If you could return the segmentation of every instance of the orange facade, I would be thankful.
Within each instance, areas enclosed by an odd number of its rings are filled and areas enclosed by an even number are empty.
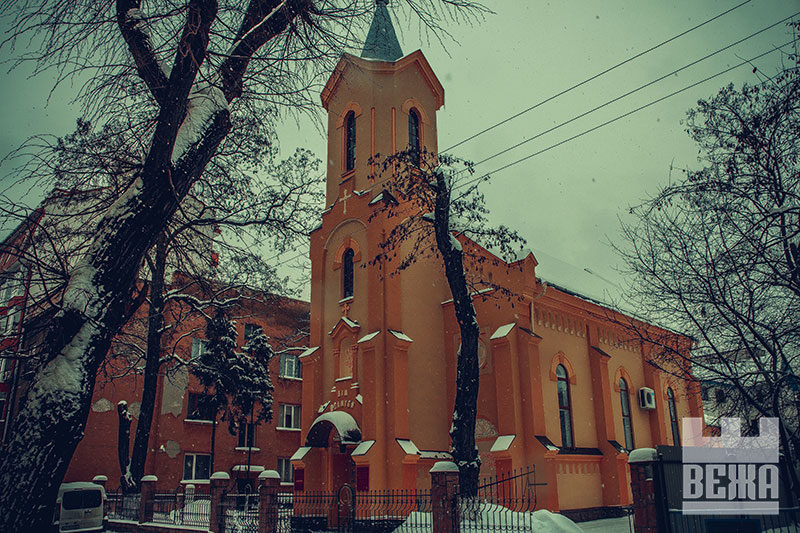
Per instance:
[[[302,446],[294,455],[296,490],[334,489],[351,482],[360,490],[425,487],[429,484],[428,471],[436,461],[448,456],[459,332],[443,267],[433,259],[419,261],[399,272],[391,260],[378,264],[369,261],[380,254],[380,244],[396,222],[380,212],[388,184],[370,164],[373,154],[394,154],[415,142],[430,153],[438,152],[436,112],[444,103],[444,90],[420,50],[391,62],[344,55],[321,95],[328,117],[328,158],[326,204],[321,226],[311,234],[312,269],[310,347],[303,357]],[[616,324],[614,312],[568,291],[545,285],[537,277],[537,260],[533,254],[508,263],[467,240],[462,243],[491,260],[481,273],[515,294],[513,299],[487,291],[473,297],[480,327],[480,390],[476,436],[485,476],[535,465],[538,481],[548,483],[538,491],[538,500],[551,510],[588,508],[630,504],[626,443],[632,448],[673,443],[667,389],[674,390],[674,417],[700,416],[699,395],[688,394],[683,383],[671,382],[645,362],[645,346],[630,341]],[[657,391],[654,410],[640,408],[637,393],[644,387]]]

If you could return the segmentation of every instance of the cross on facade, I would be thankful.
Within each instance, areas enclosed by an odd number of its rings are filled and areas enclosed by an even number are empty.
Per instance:
[[[353,196],[349,194],[347,190],[345,190],[343,195],[341,196],[341,200],[343,204],[343,213],[346,214],[347,210],[346,205],[346,201]]]
[[[342,310],[343,316],[349,318],[350,303],[346,303],[342,305]]]

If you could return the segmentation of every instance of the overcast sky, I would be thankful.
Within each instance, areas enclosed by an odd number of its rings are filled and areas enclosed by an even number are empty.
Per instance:
[[[438,113],[439,148],[444,150],[467,137],[733,7],[744,0],[631,0],[530,2],[505,0],[488,4],[495,12],[478,25],[447,26],[457,42],[445,41],[446,50],[438,42],[422,40],[416,25],[401,14],[393,19],[404,54],[421,48],[445,88],[445,105]],[[495,221],[517,228],[531,245],[576,266],[587,266],[612,278],[617,259],[607,243],[619,235],[619,217],[626,217],[627,209],[658,189],[682,168],[697,168],[697,151],[680,121],[699,98],[709,97],[725,84],[759,81],[748,65],[493,175],[483,188]],[[475,162],[593,108],[800,11],[798,0],[753,0],[729,14],[451,151]],[[479,173],[487,173],[785,43],[792,37],[783,23],[710,59],[477,167]],[[77,107],[68,105],[74,89],[63,86],[47,101],[51,84],[48,78],[29,79],[23,68],[0,78],[3,105],[0,109],[0,155],[4,155],[30,135],[38,133],[66,134],[74,128]],[[302,145],[325,157],[324,135],[302,119],[299,129],[294,119],[287,121],[280,130],[282,152],[289,154]],[[778,67],[779,53],[773,53],[753,62],[760,71],[772,76]]]

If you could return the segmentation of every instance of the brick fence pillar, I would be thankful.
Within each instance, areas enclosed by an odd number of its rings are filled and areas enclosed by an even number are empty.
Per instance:
[[[209,531],[212,533],[221,533],[220,523],[224,512],[223,506],[223,502],[228,486],[230,479],[228,472],[216,472],[212,474],[210,481],[210,502],[209,525]]]
[[[155,475],[146,475],[141,480],[141,496],[139,508],[139,515],[138,519],[139,523],[144,523],[152,521],[154,506],[154,500],[157,478]]]
[[[92,482],[103,487],[104,489],[103,512],[104,518],[107,514],[108,508],[107,500],[105,496],[106,485],[108,480],[107,476],[103,475],[97,475],[93,478]]]
[[[432,525],[432,533],[453,533],[458,531],[459,516],[456,507],[456,496],[459,490],[458,468],[453,462],[441,461],[436,463],[430,471],[431,479]]]
[[[278,519],[278,489],[280,477],[277,471],[271,470],[265,470],[258,476],[259,484],[259,533],[273,533],[277,531]]]
[[[659,533],[658,514],[656,504],[654,480],[654,466],[658,459],[657,450],[650,448],[640,448],[631,452],[629,458],[629,464],[631,472],[631,485],[634,514],[634,528],[637,533]]]

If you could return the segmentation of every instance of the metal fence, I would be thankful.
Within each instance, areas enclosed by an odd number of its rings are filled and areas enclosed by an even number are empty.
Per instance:
[[[209,523],[210,505],[210,495],[185,493],[181,490],[170,493],[154,494],[152,521],[156,523],[179,525],[207,527]]]
[[[112,519],[129,520],[138,520],[141,494],[137,493],[131,494],[124,494],[119,488],[118,490],[107,492],[106,510],[108,518]]]
[[[228,494],[223,497],[221,504],[220,516],[221,524],[220,530],[229,533],[258,533],[259,529],[259,496],[256,492],[246,494]]]
[[[524,470],[512,472],[483,480],[475,496],[462,493],[456,495],[454,505],[458,518],[454,525],[455,531],[467,532],[478,531],[534,531],[534,521],[532,513],[536,508],[537,503],[536,490],[547,483],[537,482],[535,468],[531,467]]]

